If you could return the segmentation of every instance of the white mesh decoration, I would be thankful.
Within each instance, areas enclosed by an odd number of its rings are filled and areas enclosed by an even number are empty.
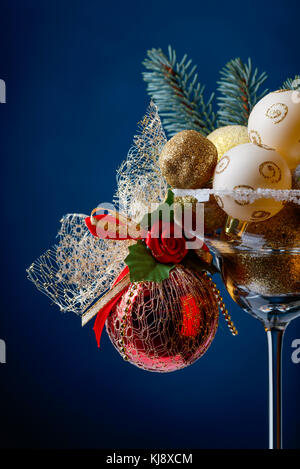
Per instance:
[[[28,277],[40,291],[47,295],[63,312],[72,311],[80,315],[97,299],[105,293],[111,286],[115,278],[125,266],[124,260],[128,253],[128,246],[136,241],[124,241],[104,240],[93,237],[86,226],[84,220],[87,215],[79,214],[67,214],[61,221],[62,225],[58,234],[59,242],[36,260],[28,269]],[[152,102],[147,113],[140,125],[140,133],[134,137],[134,143],[127,156],[117,173],[117,190],[114,200],[116,207],[120,212],[138,222],[148,210],[150,204],[163,201],[167,192],[167,184],[161,175],[158,163],[159,154],[166,139],[156,107]]]
[[[167,184],[160,171],[158,160],[161,150],[167,140],[158,113],[157,108],[152,101],[144,118],[139,124],[139,128],[140,132],[134,138],[133,145],[129,150],[127,158],[121,165],[117,173],[117,178],[118,188],[114,198],[114,202],[119,211],[125,214],[133,220],[138,223],[146,212],[147,213],[151,204],[160,203],[164,200],[167,192]]]
[[[119,242],[111,240],[103,240],[95,238],[89,233],[84,221],[86,215],[78,214],[68,214],[61,220],[62,224],[58,234],[59,243],[52,247],[36,260],[27,270],[29,279],[33,282],[39,290],[51,298],[53,302],[59,306],[63,312],[72,311],[80,315],[99,296],[109,289],[114,279],[124,266],[123,261],[128,253],[128,246],[133,241],[125,241]]]

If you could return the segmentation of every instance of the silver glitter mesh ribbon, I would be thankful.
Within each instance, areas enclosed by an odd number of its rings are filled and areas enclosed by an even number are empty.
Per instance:
[[[45,294],[64,312],[71,311],[80,315],[112,286],[114,280],[124,267],[124,260],[128,253],[128,246],[136,241],[131,240],[119,241],[98,239],[91,235],[84,221],[87,215],[81,214],[68,214],[61,219],[61,227],[58,234],[59,242],[49,249],[32,264],[27,271],[29,279],[34,283],[38,290]],[[134,142],[125,160],[117,172],[117,190],[114,198],[114,202],[119,211],[139,222],[144,214],[148,212],[149,204],[160,204],[165,198],[167,190],[167,182],[162,178],[158,164],[158,158],[162,147],[166,142],[166,137],[155,105],[151,103],[144,118],[139,124],[139,132],[134,138]]]
[[[221,197],[224,196],[229,196],[241,202],[247,202],[252,203],[256,200],[262,198],[272,198],[278,201],[292,202],[300,205],[300,190],[292,189],[294,190],[284,190],[264,189],[260,189],[260,188],[255,190],[245,189],[226,190],[206,189],[174,189],[173,191],[175,196],[182,197],[187,196],[191,196],[195,198],[200,202],[205,202],[209,200],[210,195],[213,195]]]

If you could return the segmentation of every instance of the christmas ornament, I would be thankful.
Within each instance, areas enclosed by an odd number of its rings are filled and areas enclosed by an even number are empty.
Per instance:
[[[222,127],[215,130],[206,137],[216,146],[218,154],[218,160],[229,150],[234,147],[241,144],[249,143],[248,130],[246,126],[238,125],[230,125]]]
[[[207,234],[212,233],[223,226],[224,226],[226,220],[226,216],[225,212],[221,209],[216,200],[212,194],[209,199],[204,205],[204,232]]]
[[[273,149],[280,153],[285,159],[291,169],[295,168],[300,162],[300,143],[299,139],[300,131],[300,93],[292,90],[279,90],[269,94],[259,101],[254,107],[249,117],[248,126],[249,137],[251,142],[268,149]]]
[[[222,312],[233,335],[237,333],[216,287],[206,272],[215,272],[216,268],[212,264],[212,257],[204,244],[202,250],[189,249],[183,227],[176,224],[174,214],[174,195],[162,177],[158,163],[158,156],[166,141],[156,109],[152,104],[141,124],[141,133],[135,137],[133,147],[118,172],[118,187],[115,201],[118,209],[106,205],[95,208],[90,215],[70,214],[63,218],[58,244],[49,250],[30,266],[27,274],[39,290],[46,294],[64,311],[72,311],[80,315],[83,325],[96,316],[94,328],[98,346],[105,323],[112,342],[126,360],[149,371],[173,371],[191,364],[206,351],[214,337],[218,322],[218,310]],[[156,207],[151,211],[154,202]]]
[[[207,181],[211,178],[217,161],[217,151],[215,146],[198,132],[193,130],[185,130],[177,134],[170,139],[163,148],[159,158],[159,163],[162,174],[170,185],[177,188],[198,188],[204,186]]]
[[[84,323],[97,313],[94,329],[99,346],[102,332],[105,322],[112,342],[127,361],[150,371],[174,371],[192,363],[204,353],[214,337],[216,325],[215,319],[218,315],[218,306],[223,313],[233,334],[237,332],[213,283],[204,271],[210,269],[211,258],[205,259],[198,253],[188,252],[181,227],[158,218],[150,226],[145,241],[139,239],[136,244],[129,246],[129,255],[124,259],[129,269],[124,269],[116,280],[111,290],[86,312],[82,315]],[[206,302],[211,306],[212,322],[205,306]],[[94,215],[94,217],[103,224],[102,215]],[[86,223],[90,228],[91,217],[87,217]],[[213,297],[205,299],[202,291]],[[204,282],[204,290],[200,289]],[[94,228],[90,231],[95,235]],[[157,209],[153,214],[157,216]],[[147,216],[146,220],[153,220]],[[200,315],[201,310],[205,316]]]
[[[213,232],[224,225],[226,220],[226,215],[224,211],[220,208],[215,199],[214,196],[211,195],[208,201],[204,205],[204,234],[208,234]],[[191,195],[185,196],[178,196],[174,198],[174,203],[179,204],[182,208],[182,210],[189,208],[191,206],[192,210],[192,214],[193,224],[196,224],[196,205],[198,201],[195,197]]]
[[[291,173],[284,159],[275,150],[267,150],[254,144],[244,144],[235,147],[230,150],[221,158],[216,167],[213,180],[213,189],[235,191],[246,189],[250,191],[254,191],[259,188],[277,190],[286,190],[291,188]],[[221,197],[216,196],[218,204],[229,215],[234,218],[244,221],[263,221],[275,215],[283,206],[282,202],[272,199],[260,198],[251,203],[246,201],[243,202],[229,195]]]
[[[290,247],[299,246],[300,242],[300,209],[298,205],[292,203],[288,203],[284,207],[278,214],[263,223],[249,223],[246,232],[259,236],[261,239],[261,244],[266,247],[270,246],[275,249],[278,249],[283,246]]]
[[[150,282],[131,283],[109,315],[106,324],[108,334],[114,346],[124,359],[135,365],[148,371],[169,372],[181,369],[193,363],[205,353],[214,338],[218,324],[218,303],[207,275],[196,274],[177,265],[171,272],[169,278],[160,283]]]

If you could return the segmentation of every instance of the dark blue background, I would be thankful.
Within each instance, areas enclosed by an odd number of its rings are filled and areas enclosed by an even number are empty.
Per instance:
[[[231,58],[239,56],[245,60],[251,56],[258,67],[269,72],[268,88],[277,88],[285,78],[300,72],[299,55],[299,1],[230,2],[174,1],[123,1],[1,1],[0,26],[0,77],[7,83],[7,104],[0,105],[1,127],[2,274],[1,285],[1,337],[7,343],[7,364],[0,366],[1,391],[0,404],[1,447],[12,447],[209,448],[258,448],[267,446],[267,346],[262,326],[242,311],[223,293],[239,331],[238,338],[232,338],[222,318],[216,338],[206,355],[194,365],[177,373],[162,375],[144,372],[122,361],[104,333],[101,352],[97,349],[91,324],[82,329],[78,318],[71,314],[63,315],[26,280],[25,268],[54,242],[60,218],[64,213],[77,212],[88,213],[100,201],[111,201],[116,186],[115,170],[125,157],[139,121],[148,104],[141,64],[148,48],[173,46],[181,57],[186,51],[198,66],[200,78],[209,91],[214,91],[219,69]],[[286,448],[300,447],[299,403],[300,366],[291,362],[291,341],[300,337],[300,321],[295,321],[286,331],[284,356],[284,431]]]

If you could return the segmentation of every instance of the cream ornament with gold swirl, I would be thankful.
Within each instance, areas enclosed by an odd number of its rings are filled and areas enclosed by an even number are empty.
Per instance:
[[[268,150],[259,146],[250,143],[236,146],[227,152],[219,161],[215,169],[213,180],[213,190],[230,190],[234,191],[243,189],[254,190],[259,189],[288,190],[291,188],[292,180],[291,172],[285,160],[280,154],[273,150]],[[216,199],[219,205],[229,216],[242,221],[264,221],[278,213],[283,207],[283,202],[269,198],[260,198],[251,203],[247,201],[238,200],[229,195],[219,196],[215,195]]]
[[[300,164],[300,92],[291,90],[279,90],[270,93],[260,100],[254,107],[249,117],[248,126],[249,137],[251,142],[264,148],[270,148],[279,152],[286,160],[291,170]]]

